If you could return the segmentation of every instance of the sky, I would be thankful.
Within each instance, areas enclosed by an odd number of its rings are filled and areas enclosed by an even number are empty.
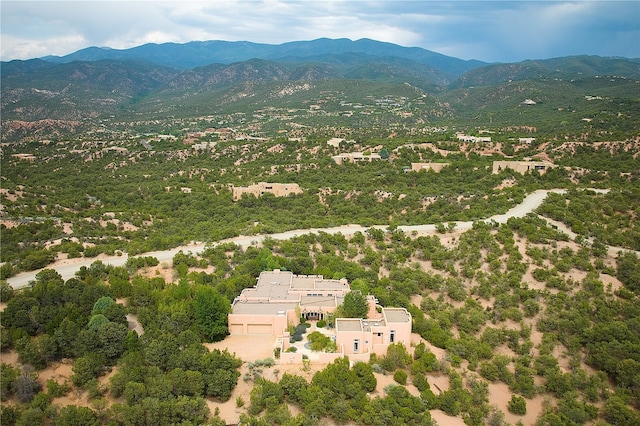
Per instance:
[[[517,62],[528,59],[541,59],[582,54],[640,58],[640,0],[612,1],[469,1],[389,0],[377,1],[355,0],[294,0],[118,1],[0,0],[0,57],[1,61],[36,58],[48,55],[65,55],[86,47],[95,46],[123,49],[147,43],[185,42],[201,40],[247,41],[272,44],[321,38],[368,38],[409,47],[419,47],[462,59],[476,59],[488,62]]]

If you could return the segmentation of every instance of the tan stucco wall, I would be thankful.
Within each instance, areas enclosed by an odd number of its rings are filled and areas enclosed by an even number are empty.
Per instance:
[[[357,354],[370,353],[371,343],[370,333],[365,333],[362,331],[339,331],[337,328],[336,339],[336,343],[339,352],[341,352],[346,355]],[[358,352],[354,351],[354,342],[357,338],[359,342]],[[370,343],[365,343],[367,341]]]
[[[450,163],[411,163],[411,170],[417,172],[421,170],[432,170],[435,172],[439,172],[445,167],[450,165]]]
[[[243,194],[252,194],[257,197],[259,197],[264,193],[270,193],[277,197],[282,197],[294,194],[299,194],[303,192],[297,183],[270,183],[260,182],[260,183],[244,187],[236,187],[232,186],[233,198],[235,200],[239,200]]]
[[[228,317],[229,328],[232,334],[249,334],[249,326],[257,324],[268,324],[272,326],[272,334],[278,336],[282,335],[286,329],[289,322],[292,322],[291,315],[262,315],[240,314],[235,314],[231,313]],[[242,331],[236,330],[238,326],[242,326]],[[293,314],[295,318],[295,311]]]
[[[355,152],[353,153],[346,153],[335,156],[332,157],[336,164],[340,165],[346,162],[364,162],[362,161],[370,162],[374,160],[380,160],[381,158],[379,154],[373,153],[366,155],[360,152]]]
[[[552,163],[545,161],[493,161],[493,173],[496,174],[503,170],[510,169],[522,174],[524,174],[530,171],[536,171],[543,173],[550,168],[556,167],[556,165]]]

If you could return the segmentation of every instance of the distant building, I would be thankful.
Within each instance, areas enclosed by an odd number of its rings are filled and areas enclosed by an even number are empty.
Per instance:
[[[335,147],[339,147],[340,143],[345,141],[345,139],[341,138],[332,138],[327,141],[328,146],[329,145]]]
[[[496,174],[503,170],[510,169],[522,174],[526,173],[533,170],[543,173],[550,168],[558,167],[556,165],[550,162],[546,161],[493,161],[493,173]]]
[[[199,151],[212,150],[216,147],[217,143],[218,142],[203,142],[199,143],[196,143],[192,145],[192,147],[195,151]]]
[[[127,148],[114,146],[108,146],[110,147],[103,148],[102,151],[105,152],[115,152],[125,154],[129,152],[129,151]]]
[[[376,153],[365,154],[361,152],[354,152],[352,153],[345,153],[337,155],[332,157],[336,164],[341,165],[346,162],[351,162],[355,163],[362,162],[370,162],[376,160],[381,160],[380,154]]]
[[[535,142],[536,138],[532,137],[527,137],[525,138],[518,138],[518,141],[519,143],[530,144],[534,142]]]
[[[423,170],[427,171],[428,170],[432,170],[437,173],[439,172],[445,167],[450,165],[450,163],[411,163],[411,171],[417,172]]]
[[[482,137],[472,136],[460,133],[457,133],[456,136],[459,141],[466,142],[478,143],[481,142],[491,142],[491,137]]]
[[[32,154],[22,153],[18,154],[12,154],[12,157],[20,160],[24,160],[26,161],[33,162],[36,160],[36,156]]]
[[[164,134],[159,134],[158,136],[157,134],[157,139],[162,140],[175,140],[177,136]]]
[[[293,194],[299,194],[304,191],[295,183],[272,183],[260,182],[260,183],[244,187],[235,187],[230,184],[230,188],[232,191],[234,200],[240,200],[243,194],[252,194],[257,197],[261,196],[265,193],[270,193],[277,197],[284,197]]]

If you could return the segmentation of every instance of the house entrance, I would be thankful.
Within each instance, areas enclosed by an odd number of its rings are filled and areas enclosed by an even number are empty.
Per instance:
[[[306,312],[308,313],[304,313],[303,315],[306,320],[323,320],[324,318],[324,313],[320,312]]]

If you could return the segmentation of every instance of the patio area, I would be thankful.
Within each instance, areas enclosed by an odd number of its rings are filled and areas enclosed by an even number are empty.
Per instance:
[[[307,336],[315,331],[319,332],[333,340],[335,343],[336,337],[335,329],[329,329],[325,327],[321,328],[317,327],[317,321],[309,321],[307,322],[312,325],[307,330],[302,336],[302,340],[292,343],[288,343],[289,347],[296,347],[296,352],[306,356],[310,360],[320,360],[320,352],[311,350],[310,343],[307,338]]]

